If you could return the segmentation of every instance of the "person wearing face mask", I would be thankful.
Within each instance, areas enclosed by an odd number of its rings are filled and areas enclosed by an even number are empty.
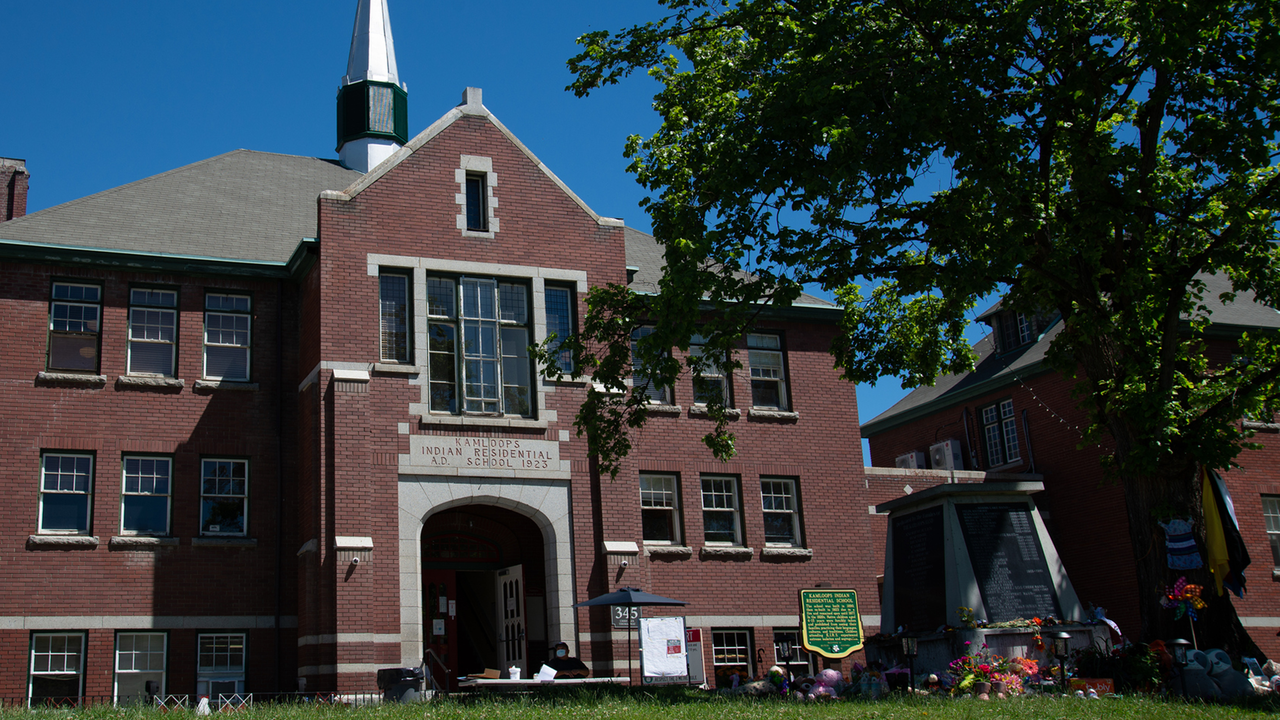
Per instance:
[[[553,657],[545,663],[557,672],[555,678],[584,678],[589,676],[589,670],[585,664],[577,658],[569,655],[569,649],[566,642],[557,642],[553,649]]]

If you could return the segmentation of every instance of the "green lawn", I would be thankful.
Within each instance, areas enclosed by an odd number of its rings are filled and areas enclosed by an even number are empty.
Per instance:
[[[1079,719],[1122,720],[1133,718],[1176,718],[1186,720],[1233,718],[1275,718],[1280,710],[1280,701],[1257,699],[1241,705],[1204,705],[1135,697],[1092,700],[1044,697],[983,701],[966,698],[899,698],[877,701],[794,702],[769,699],[728,698],[695,691],[666,689],[658,691],[603,690],[571,691],[532,695],[455,696],[427,703],[391,704],[355,709],[331,706],[258,704],[252,711],[238,713],[240,720],[330,720],[338,717],[353,720],[806,720],[847,719],[960,720],[971,718],[1001,718],[1035,720]],[[180,712],[163,714],[151,709],[100,706],[72,712],[67,710],[0,710],[0,720],[33,714],[43,718],[174,720],[174,716],[195,718],[194,714]],[[220,720],[216,712],[210,720]]]

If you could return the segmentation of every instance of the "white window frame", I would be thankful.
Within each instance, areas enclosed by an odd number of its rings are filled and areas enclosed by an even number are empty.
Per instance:
[[[772,547],[803,547],[799,503],[796,480],[792,478],[776,477],[760,477],[762,512],[767,521],[769,515],[785,516],[791,528],[791,540],[787,542],[770,541],[768,534],[769,524],[765,522],[765,545]]]
[[[93,512],[93,495],[95,458],[92,454],[50,451],[40,453],[40,504],[38,516],[38,533],[43,534],[74,535],[90,535],[92,531]],[[45,502],[48,495],[83,495],[85,525],[85,529],[45,528]],[[48,461],[53,458],[59,458],[59,465],[64,460],[87,461],[87,471],[82,474],[76,466],[70,473],[59,467],[55,478],[50,478]],[[79,488],[80,483],[77,478],[84,476],[83,490]],[[67,475],[70,475],[71,485],[67,486]],[[51,489],[49,481],[54,479],[54,484]]]
[[[207,292],[205,297],[204,328],[203,377],[215,380],[248,382],[251,376],[252,344],[252,299],[249,295],[223,292]],[[210,353],[243,356],[244,372],[239,375],[217,374],[210,371]]]
[[[197,697],[207,696],[216,702],[217,698],[212,692],[214,683],[235,683],[234,694],[241,694],[245,691],[244,687],[247,663],[247,637],[245,633],[202,633],[197,636]],[[206,664],[206,659],[212,659],[212,664]],[[239,664],[233,662],[238,655]],[[225,658],[225,662],[220,662],[220,658]]]
[[[130,289],[128,348],[128,375],[159,377],[177,377],[176,352],[178,332],[178,290],[159,287],[135,287]],[[152,346],[168,346],[168,372],[158,372],[135,369],[135,349]]]
[[[794,676],[813,675],[817,668],[817,655],[805,650],[802,645],[800,632],[798,628],[773,628],[773,642],[774,664],[788,670]],[[780,645],[783,640],[789,641],[791,645],[793,656],[791,661],[785,662],[780,656]]]
[[[116,639],[113,681],[113,701],[118,704],[123,700],[133,703],[141,703],[149,700],[145,691],[145,682],[150,679],[158,679],[159,685],[158,695],[162,696],[166,694],[167,680],[167,634],[162,632],[117,632]],[[142,693],[122,696],[120,685],[122,675],[127,677],[131,675],[145,675],[151,677],[143,678]],[[148,646],[140,649],[137,642],[144,638]],[[158,641],[161,646],[157,653],[154,644]],[[157,654],[159,667],[156,669]]]
[[[382,362],[399,363],[413,363],[412,331],[413,326],[412,309],[412,290],[413,280],[409,271],[389,270],[379,272],[379,357]],[[403,298],[389,298],[389,292],[403,289]],[[398,281],[404,284],[402,288],[387,288],[390,281]]]
[[[122,458],[121,471],[122,475],[120,513],[120,531],[122,535],[163,536],[170,536],[173,480],[173,463],[170,457],[127,455]],[[163,497],[165,505],[165,520],[163,529],[152,531],[142,531],[126,528],[126,513],[128,501],[130,497],[146,498]],[[137,463],[136,489],[131,490],[131,463]],[[152,472],[148,474],[144,473],[147,463],[152,463]],[[162,477],[159,471],[160,465],[165,469]]]
[[[681,532],[679,490],[679,482],[676,474],[654,473],[641,473],[639,483],[639,488],[642,519],[642,534],[644,545],[681,545]],[[651,514],[659,514],[664,513],[668,515],[671,529],[671,538],[666,540],[643,537],[645,530],[644,517],[646,513]]]
[[[200,535],[219,537],[244,537],[248,536],[249,520],[249,511],[248,496],[250,473],[248,461],[243,459],[210,457],[201,459],[200,492]],[[218,498],[239,498],[241,505],[242,528],[238,530],[223,530],[221,524],[215,525],[208,522],[209,503],[219,503]],[[224,465],[230,468],[242,467],[243,483],[241,492],[220,492],[218,475],[210,473],[211,466],[215,469]],[[234,473],[230,479],[231,483],[227,489],[232,491],[236,490]]]
[[[711,359],[703,370],[702,379],[708,390],[717,386],[721,399],[721,404],[726,407],[732,407],[730,396],[730,390],[725,371],[723,359],[719,360]],[[689,353],[691,357],[700,357],[704,354],[707,339],[702,334],[694,334],[690,340]],[[699,393],[696,378],[694,378],[693,401],[695,405],[703,406],[707,405],[708,396]]]
[[[1017,420],[1012,399],[1005,399],[982,407],[979,416],[983,426],[982,430],[983,444],[987,457],[987,468],[1011,465],[1021,461],[1020,448],[1017,437]]]
[[[782,345],[781,335],[776,333],[749,333],[747,337],[749,371],[751,383],[751,397],[752,407],[785,411],[789,410],[790,404],[787,390],[785,356]],[[756,390],[757,383],[775,383],[778,399],[777,404],[760,404]]]
[[[706,546],[743,546],[740,482],[736,476],[704,475],[701,479],[701,500],[703,516],[703,538]],[[730,516],[733,524],[733,540],[713,539],[708,538],[712,531],[708,529],[709,514]]]
[[[644,392],[650,404],[669,405],[673,404],[672,397],[672,389],[668,386],[659,386],[648,380],[645,369],[636,359],[639,340],[652,334],[656,329],[652,326],[641,326],[632,332],[631,346],[632,366],[632,387],[636,388],[647,385]]]
[[[29,670],[27,692],[29,706],[36,707],[38,702],[45,699],[56,700],[73,699],[77,705],[84,696],[84,668],[86,637],[84,632],[40,632],[32,634],[29,655]],[[38,676],[69,676],[77,676],[77,690],[75,696],[49,696],[35,697],[35,681]],[[63,651],[57,652],[54,647],[55,639],[62,639]],[[73,638],[79,649],[73,651],[69,650]],[[45,651],[41,652],[43,641],[48,641]],[[68,665],[74,665],[74,669],[68,670]],[[68,658],[75,658],[74,662],[68,662]],[[44,658],[43,663],[38,658]]]
[[[754,674],[751,630],[739,628],[712,628],[711,633],[712,659],[713,673],[717,687],[719,687],[719,674],[715,669],[722,667],[745,667],[745,678],[740,681],[745,684]]]
[[[1261,499],[1266,531],[1273,558],[1274,567],[1280,570],[1280,496],[1274,495],[1263,495]]]
[[[95,284],[53,281],[51,289],[48,348],[45,366],[52,371],[96,373],[100,370],[102,303],[102,286]],[[74,344],[76,337],[85,340],[92,339],[93,349],[93,367],[56,366],[54,346],[62,341],[70,341]]]

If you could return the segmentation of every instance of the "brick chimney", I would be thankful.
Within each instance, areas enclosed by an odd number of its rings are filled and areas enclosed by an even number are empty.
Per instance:
[[[0,157],[0,222],[24,216],[26,212],[29,174],[25,166],[25,160]]]

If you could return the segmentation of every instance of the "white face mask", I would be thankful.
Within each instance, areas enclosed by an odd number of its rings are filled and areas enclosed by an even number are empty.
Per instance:
[[[564,657],[567,655],[567,651],[564,649],[557,649],[555,653],[557,657]]]

